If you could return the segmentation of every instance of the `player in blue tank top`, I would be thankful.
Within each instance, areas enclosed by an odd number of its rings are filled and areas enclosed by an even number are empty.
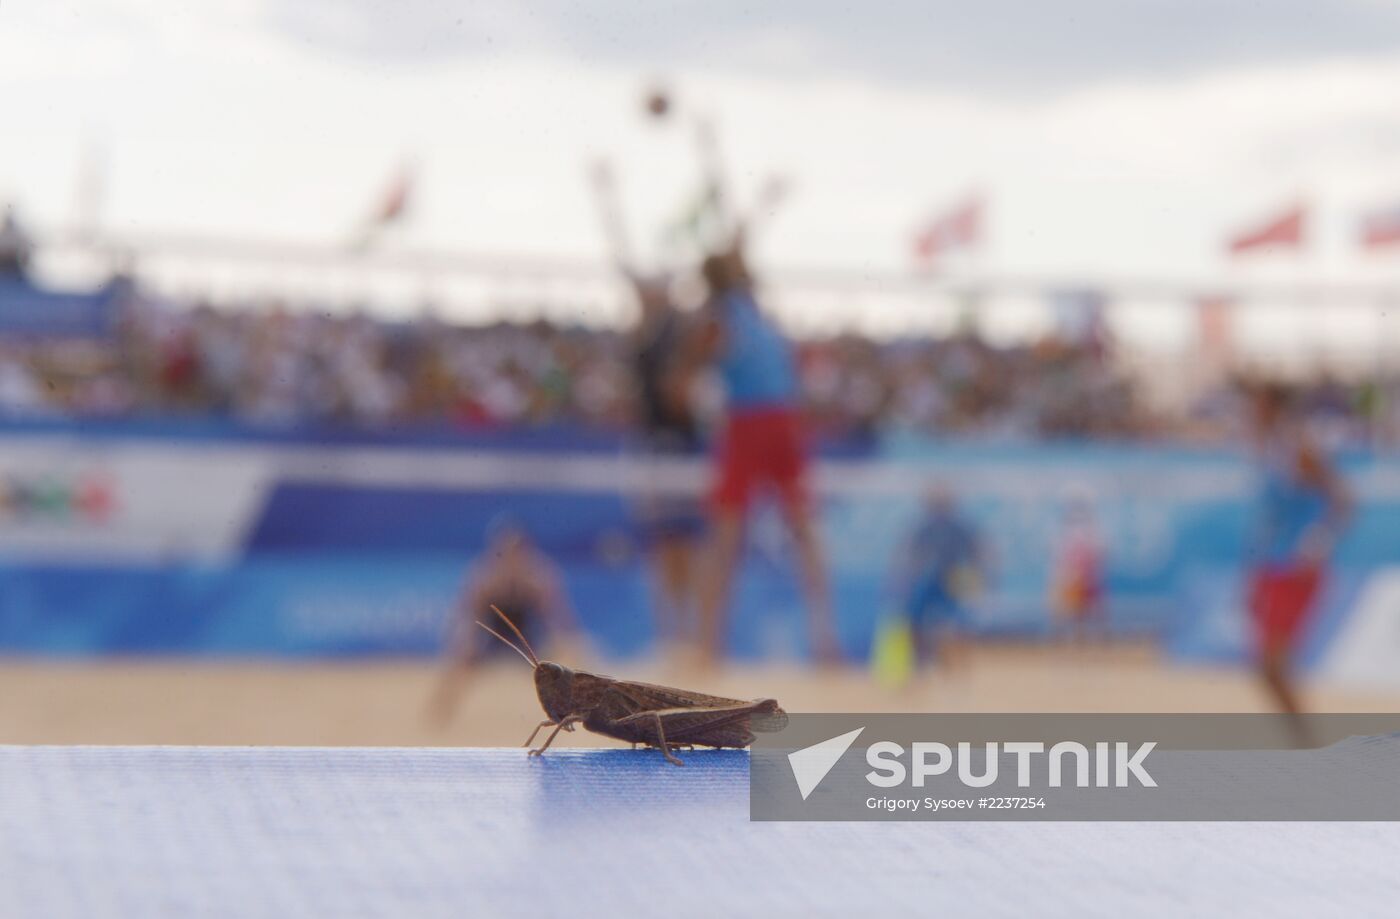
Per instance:
[[[981,539],[971,519],[960,510],[951,490],[939,484],[931,489],[926,497],[923,514],[907,539],[895,572],[896,593],[909,625],[914,647],[916,669],[922,669],[936,661],[953,667],[966,660],[964,639],[971,622],[967,602],[982,577],[985,559]]]
[[[726,417],[716,453],[716,473],[712,496],[713,571],[702,585],[701,602],[704,658],[712,664],[721,657],[726,641],[729,593],[743,543],[744,526],[751,503],[762,491],[776,493],[797,549],[813,653],[820,660],[833,661],[839,658],[819,530],[807,485],[807,461],[800,420],[798,374],[792,345],[760,307],[742,254],[743,234],[741,229],[727,248],[706,258],[702,269],[709,292],[705,322],[694,350],[699,360],[713,362],[724,382],[727,396]]]
[[[731,287],[718,295],[711,311],[723,344],[717,363],[725,386],[730,412],[767,408],[794,407],[798,398],[797,376],[792,346],[779,330],[762,314],[749,285]]]
[[[1248,607],[1254,623],[1260,676],[1282,710],[1290,718],[1300,742],[1306,740],[1298,695],[1293,676],[1293,651],[1325,582],[1328,563],[1349,514],[1352,503],[1344,484],[1324,453],[1309,438],[1295,414],[1289,392],[1279,385],[1261,386],[1253,394],[1253,419],[1258,477],[1257,509],[1250,547],[1252,571],[1249,581]]]

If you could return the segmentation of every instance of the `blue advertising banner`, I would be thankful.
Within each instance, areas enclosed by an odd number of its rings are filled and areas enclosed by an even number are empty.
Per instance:
[[[443,445],[326,444],[313,434],[302,443],[209,438],[120,437],[115,428],[96,438],[39,429],[0,436],[0,481],[69,483],[75,495],[101,485],[100,513],[0,513],[0,651],[43,654],[158,653],[314,656],[435,653],[468,567],[480,557],[493,524],[511,519],[559,566],[573,604],[602,651],[615,655],[641,654],[651,645],[653,593],[639,508],[654,479],[618,445],[610,452]],[[1202,660],[1239,660],[1249,648],[1242,585],[1256,488],[1248,460],[1239,454],[1141,446],[1039,445],[953,445],[916,438],[889,438],[863,457],[828,457],[816,465],[816,480],[841,640],[851,656],[867,655],[878,623],[901,605],[895,562],[934,499],[954,504],[981,546],[977,584],[964,599],[969,627],[980,634],[1043,637],[1054,633],[1065,557],[1092,533],[1104,620],[1113,633],[1161,636],[1175,655]],[[1360,500],[1304,648],[1305,662],[1322,665],[1341,647],[1365,647],[1400,583],[1400,462],[1356,455],[1342,464]],[[760,506],[749,522],[745,562],[735,587],[730,649],[740,659],[796,659],[808,654],[791,544],[776,507]],[[681,491],[704,487],[704,460],[681,462],[666,487]]]

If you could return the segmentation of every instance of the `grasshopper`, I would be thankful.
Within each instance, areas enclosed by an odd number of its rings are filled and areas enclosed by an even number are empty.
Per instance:
[[[692,749],[696,746],[743,748],[754,742],[753,731],[778,731],[787,725],[787,715],[774,699],[746,701],[702,694],[675,688],[612,678],[539,659],[520,630],[494,605],[492,609],[506,624],[524,648],[518,646],[483,622],[476,623],[521,655],[533,668],[537,695],[548,719],[538,724],[524,744],[528,748],[543,728],[554,727],[541,747],[529,749],[528,756],[542,756],[562,729],[572,731],[577,723],[595,733],[632,743],[659,749],[670,763],[679,766],[684,764],[672,751],[677,746]]]

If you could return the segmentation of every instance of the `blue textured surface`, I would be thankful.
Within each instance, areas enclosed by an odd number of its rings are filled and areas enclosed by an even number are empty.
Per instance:
[[[580,916],[859,916],[890,910],[923,915],[1392,915],[1400,901],[1400,824],[750,824],[747,815],[747,753],[694,751],[680,769],[645,751],[559,751],[532,762],[519,750],[0,747],[0,916]]]

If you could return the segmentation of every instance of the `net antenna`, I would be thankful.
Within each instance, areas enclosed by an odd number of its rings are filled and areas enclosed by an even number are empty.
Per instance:
[[[633,269],[633,251],[624,215],[615,171],[611,162],[604,158],[598,158],[590,165],[590,178],[594,193],[594,203],[612,259],[623,273],[630,275]]]

